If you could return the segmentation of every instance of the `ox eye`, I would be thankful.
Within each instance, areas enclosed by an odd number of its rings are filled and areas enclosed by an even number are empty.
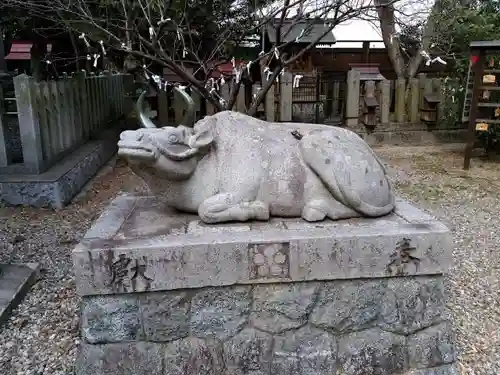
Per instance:
[[[168,140],[171,144],[172,143],[178,142],[178,137],[176,135],[172,134],[168,136]]]

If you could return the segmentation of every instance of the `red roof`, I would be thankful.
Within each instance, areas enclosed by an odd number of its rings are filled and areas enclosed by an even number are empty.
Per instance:
[[[228,63],[224,63],[217,66],[216,70],[213,71],[211,76],[214,78],[219,78],[222,74],[227,75],[231,75],[233,71],[233,67],[232,62],[226,62]],[[243,64],[246,64],[247,62],[243,60],[235,60],[235,64],[237,67]]]
[[[31,60],[31,53],[30,53],[33,43],[28,41],[16,41],[12,43],[12,45],[9,54],[5,58],[5,60]],[[51,52],[52,48],[52,44],[47,44],[47,52]]]

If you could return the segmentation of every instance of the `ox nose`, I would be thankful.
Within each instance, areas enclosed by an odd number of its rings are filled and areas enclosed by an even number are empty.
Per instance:
[[[123,131],[120,135],[120,140],[127,140],[140,141],[143,139],[143,135],[141,132],[126,130],[128,131]]]

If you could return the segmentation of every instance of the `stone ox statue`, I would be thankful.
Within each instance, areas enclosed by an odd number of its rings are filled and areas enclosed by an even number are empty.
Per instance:
[[[231,221],[268,220],[270,216],[287,217],[300,217],[311,222],[323,220],[327,217],[334,220],[364,216],[377,217],[389,214],[394,208],[394,196],[384,167],[370,147],[354,132],[338,127],[311,124],[266,122],[237,112],[227,111],[204,117],[192,127],[184,126],[156,128],[153,123],[143,112],[144,92],[136,103],[141,125],[145,128],[123,132],[118,143],[120,156],[127,159],[133,171],[145,180],[152,191],[168,205],[181,211],[198,214],[204,223],[215,223]],[[194,102],[184,90],[176,89],[188,103],[184,124],[193,123]]]

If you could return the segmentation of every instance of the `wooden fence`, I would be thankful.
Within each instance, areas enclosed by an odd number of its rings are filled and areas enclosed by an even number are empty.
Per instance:
[[[22,147],[22,166],[14,165],[13,170],[29,173],[41,173],[47,170],[56,162],[85,142],[94,134],[100,133],[114,121],[124,114],[125,83],[132,78],[126,75],[109,73],[97,76],[87,76],[82,72],[58,81],[36,82],[31,76],[21,75],[14,77],[15,97],[0,99],[0,169],[7,172],[12,165],[12,159],[9,155],[9,146],[12,140],[8,138],[17,133]],[[9,116],[17,116],[18,131],[8,133],[1,119],[5,121]],[[5,111],[9,100],[15,102],[15,110]],[[13,126],[12,120],[8,126]]]
[[[346,78],[329,82],[318,80],[318,87],[315,94],[316,100],[304,96],[303,100],[299,99],[299,91],[315,91],[310,87],[293,87],[293,74],[286,72],[281,75],[278,82],[272,85],[263,103],[260,108],[262,117],[269,121],[280,121],[284,122],[297,121],[309,122],[315,118],[314,113],[322,112],[315,117],[321,122],[335,124],[342,123],[352,128],[361,127],[365,124],[372,126],[394,123],[403,124],[417,124],[429,119],[431,123],[433,117],[439,119],[443,113],[443,81],[439,78],[429,78],[424,74],[420,74],[418,78],[410,79],[408,83],[403,79],[390,81],[386,80],[378,81],[362,81],[359,72],[354,70],[349,72]],[[165,123],[177,123],[183,118],[184,104],[181,98],[174,97],[173,109],[175,113],[174,119],[167,119],[167,115],[160,117],[160,122]],[[245,112],[245,90],[241,88],[233,110]],[[227,100],[229,95],[229,88],[226,84],[221,96]],[[196,107],[199,114],[201,101],[198,95],[194,95]],[[214,107],[207,102],[207,115],[215,113]],[[162,99],[158,106],[164,105],[166,99]],[[329,106],[331,114],[324,113]],[[300,117],[306,113],[310,114],[306,118]],[[258,88],[254,88],[254,92],[258,92]],[[370,108],[366,104],[370,104],[374,107]],[[308,82],[303,77],[302,81]]]

